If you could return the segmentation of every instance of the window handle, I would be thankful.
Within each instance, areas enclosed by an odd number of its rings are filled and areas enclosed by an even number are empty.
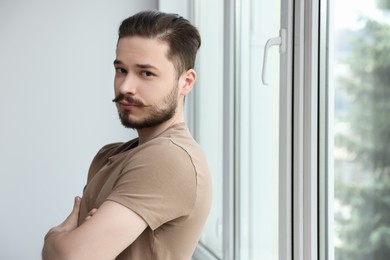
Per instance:
[[[268,83],[266,77],[268,53],[269,48],[273,46],[279,45],[279,53],[281,54],[285,52],[286,52],[286,38],[287,34],[286,29],[282,28],[279,33],[280,35],[277,37],[272,38],[268,39],[264,48],[263,64],[262,71],[262,79],[263,85],[268,85]]]

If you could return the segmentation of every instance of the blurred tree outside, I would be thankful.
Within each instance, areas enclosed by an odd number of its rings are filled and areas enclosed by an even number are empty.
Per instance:
[[[390,254],[390,0],[377,0],[378,7],[382,10],[383,17],[379,20],[372,17],[362,17],[361,21],[364,25],[361,29],[350,34],[349,41],[350,50],[341,62],[347,65],[347,72],[342,74],[337,80],[337,88],[336,93],[343,93],[344,97],[348,104],[346,112],[336,116],[336,120],[347,124],[347,131],[343,131],[335,135],[335,148],[343,152],[345,161],[335,161],[335,198],[340,204],[340,209],[335,215],[335,232],[338,239],[335,249],[335,256],[337,260],[390,260]]]

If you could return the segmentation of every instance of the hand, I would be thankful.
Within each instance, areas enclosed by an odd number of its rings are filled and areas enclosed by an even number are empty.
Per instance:
[[[74,201],[74,205],[72,211],[68,217],[59,225],[50,229],[46,236],[45,235],[45,240],[49,237],[55,234],[66,232],[69,232],[77,228],[78,223],[78,219],[81,201],[81,197],[76,196]]]
[[[44,239],[45,242],[42,251],[42,260],[56,259],[57,254],[56,249],[55,243],[64,235],[77,228],[78,223],[78,219],[81,201],[81,198],[77,196],[74,201],[74,205],[72,211],[68,217],[59,225],[50,229],[46,235]]]

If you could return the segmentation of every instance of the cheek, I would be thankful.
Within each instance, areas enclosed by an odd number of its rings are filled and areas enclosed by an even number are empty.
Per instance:
[[[158,101],[160,96],[160,90],[157,88],[148,86],[150,87],[139,89],[138,94],[138,96],[148,103],[154,103]]]

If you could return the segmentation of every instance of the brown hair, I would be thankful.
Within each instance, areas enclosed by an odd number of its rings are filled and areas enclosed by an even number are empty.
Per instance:
[[[169,14],[157,11],[142,11],[124,20],[120,25],[118,34],[119,36],[118,41],[124,37],[138,36],[148,38],[156,38],[167,43],[169,47],[167,58],[172,61],[179,75],[186,70],[194,68],[196,54],[201,44],[201,39],[198,30],[189,21],[178,15],[174,14]]]

